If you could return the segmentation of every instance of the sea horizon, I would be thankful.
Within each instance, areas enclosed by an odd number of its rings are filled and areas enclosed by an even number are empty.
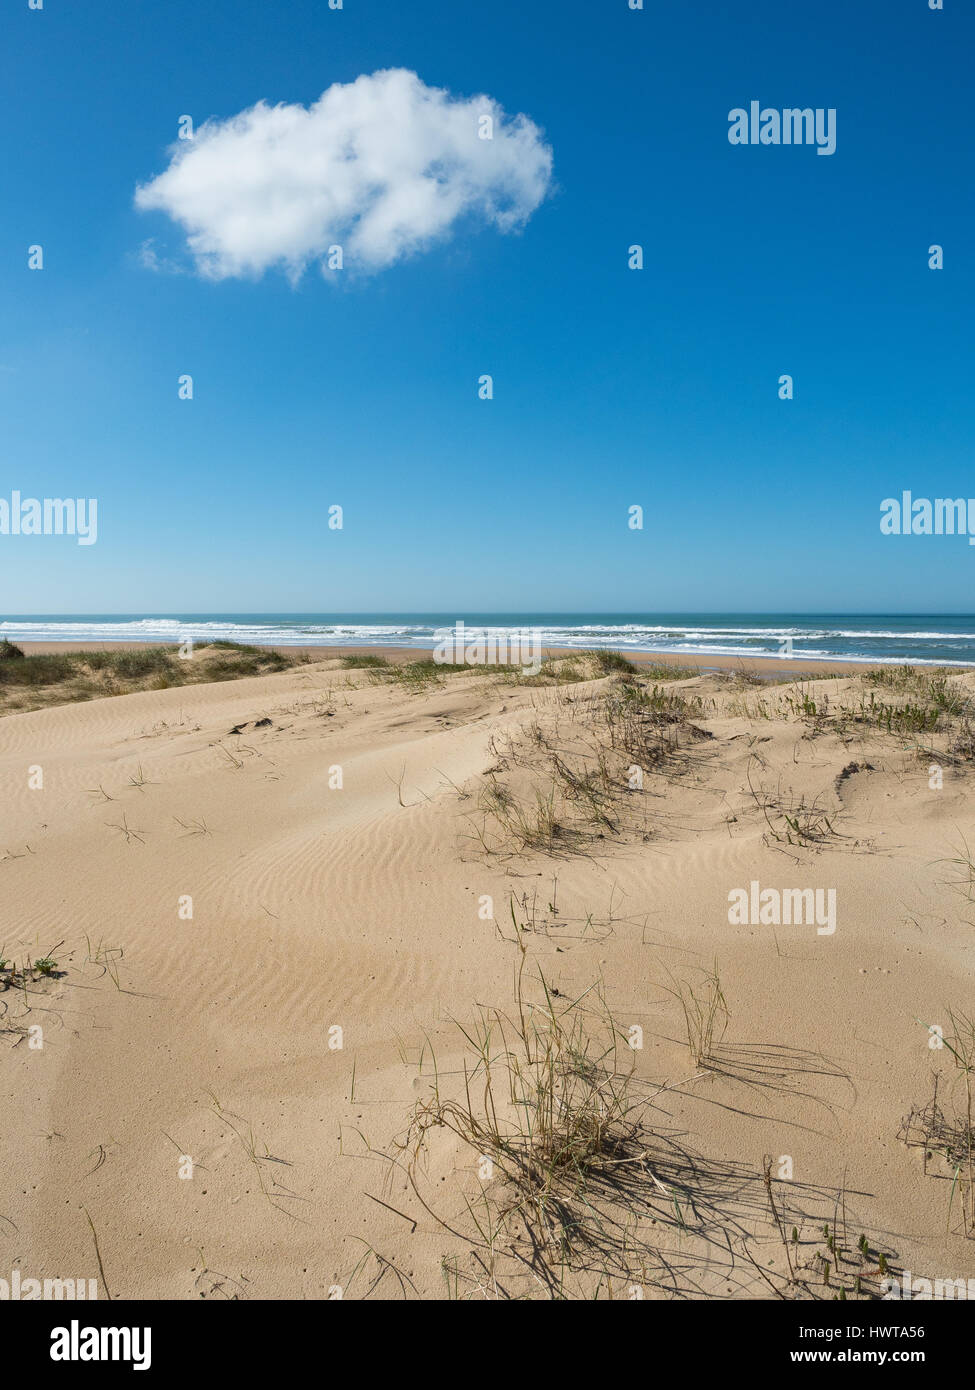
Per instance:
[[[975,665],[975,615],[763,612],[743,613],[602,613],[488,612],[240,613],[215,611],[206,613],[41,614],[9,616],[0,623],[0,636],[14,642],[159,642],[227,640],[256,645],[341,647],[357,646],[434,648],[441,634],[461,621],[471,633],[497,637],[531,630],[543,647],[588,648],[677,655],[778,659],[841,660],[870,664]]]

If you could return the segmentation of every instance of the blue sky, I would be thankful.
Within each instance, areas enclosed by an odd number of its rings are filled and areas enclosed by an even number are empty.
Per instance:
[[[8,2],[0,74],[7,115],[0,228],[2,495],[97,497],[98,544],[83,548],[67,537],[0,537],[0,603],[5,613],[745,610],[971,612],[975,553],[961,538],[882,538],[878,504],[889,495],[973,496],[971,59],[975,19],[963,0],[931,13],[925,0],[665,4],[632,13],[624,0],[495,0],[484,6],[441,0],[347,0],[339,12],[316,0],[272,6],[247,0],[46,3],[41,12]],[[327,281],[313,265],[295,285],[277,268],[251,279],[151,271],[139,256],[145,241],[187,268],[184,231],[162,212],[136,210],[135,189],[167,168],[180,116],[226,119],[258,102],[311,104],[331,85],[398,67],[463,99],[483,93],[539,126],[554,158],[550,194],[515,233],[465,218],[442,240],[377,272]],[[754,99],[769,107],[836,107],[837,150],[729,145],[727,112]],[[44,245],[44,270],[27,270],[27,246]],[[945,246],[945,270],[928,270],[930,244]],[[629,505],[645,507],[644,531],[627,529]],[[631,243],[644,245],[645,269],[626,268]],[[778,400],[780,374],[795,377],[795,400]],[[494,376],[495,399],[477,399],[480,374]],[[343,531],[327,529],[328,506],[344,506]],[[194,400],[177,399],[180,374],[193,374]]]

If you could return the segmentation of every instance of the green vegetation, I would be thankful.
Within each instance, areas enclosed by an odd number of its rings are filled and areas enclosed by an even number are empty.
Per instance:
[[[953,672],[934,668],[922,672],[911,666],[891,666],[868,671],[858,678],[869,689],[851,703],[845,703],[827,693],[813,695],[810,688],[800,682],[784,698],[784,704],[792,716],[807,722],[819,733],[830,729],[842,733],[870,728],[894,736],[913,736],[948,730],[959,720],[967,720],[971,707],[966,694],[951,682]]]
[[[387,670],[391,669],[391,665],[387,657],[377,654],[357,653],[342,657],[343,667],[347,669],[376,669]]]
[[[287,670],[305,657],[228,641],[195,644],[192,659],[180,659],[176,645],[28,655],[12,643],[0,642],[0,711],[9,712],[28,710],[51,704],[73,702],[124,694],[143,689],[161,689],[197,683],[230,680]]]
[[[584,653],[597,663],[596,664],[600,671],[604,674],[626,673],[635,674],[637,670],[636,665],[619,652],[608,650],[595,650]]]

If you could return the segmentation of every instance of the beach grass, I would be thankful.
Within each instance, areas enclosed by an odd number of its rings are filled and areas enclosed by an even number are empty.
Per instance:
[[[162,689],[205,682],[226,681],[284,671],[307,658],[270,649],[226,641],[195,643],[191,659],[181,659],[179,646],[134,647],[130,649],[28,654],[5,639],[0,645],[0,712],[9,713],[150,689]]]

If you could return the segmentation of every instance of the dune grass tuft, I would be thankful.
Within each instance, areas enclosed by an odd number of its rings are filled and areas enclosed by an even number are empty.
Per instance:
[[[283,671],[308,659],[302,654],[295,654],[222,640],[195,644],[192,659],[180,659],[176,645],[26,655],[11,643],[7,652],[0,643],[0,712],[10,712],[128,693],[140,690],[165,688],[205,682],[224,681]]]
[[[482,1243],[493,1248],[502,1232],[540,1244],[544,1261],[568,1261],[595,1238],[589,1225],[598,1219],[591,1200],[595,1188],[614,1179],[620,1168],[639,1162],[634,1146],[646,1101],[633,1086],[635,1056],[609,1011],[598,983],[568,1001],[538,971],[537,1001],[530,1001],[525,976],[527,952],[518,932],[519,958],[512,1011],[482,1006],[473,1022],[458,1026],[466,1049],[459,1095],[448,1095],[439,1071],[434,1076],[431,1094],[416,1104],[405,1136],[397,1147],[417,1198],[439,1223],[452,1230],[422,1196],[421,1167],[435,1132],[449,1131],[481,1159],[482,1174],[490,1171],[490,1191],[467,1207]]]

